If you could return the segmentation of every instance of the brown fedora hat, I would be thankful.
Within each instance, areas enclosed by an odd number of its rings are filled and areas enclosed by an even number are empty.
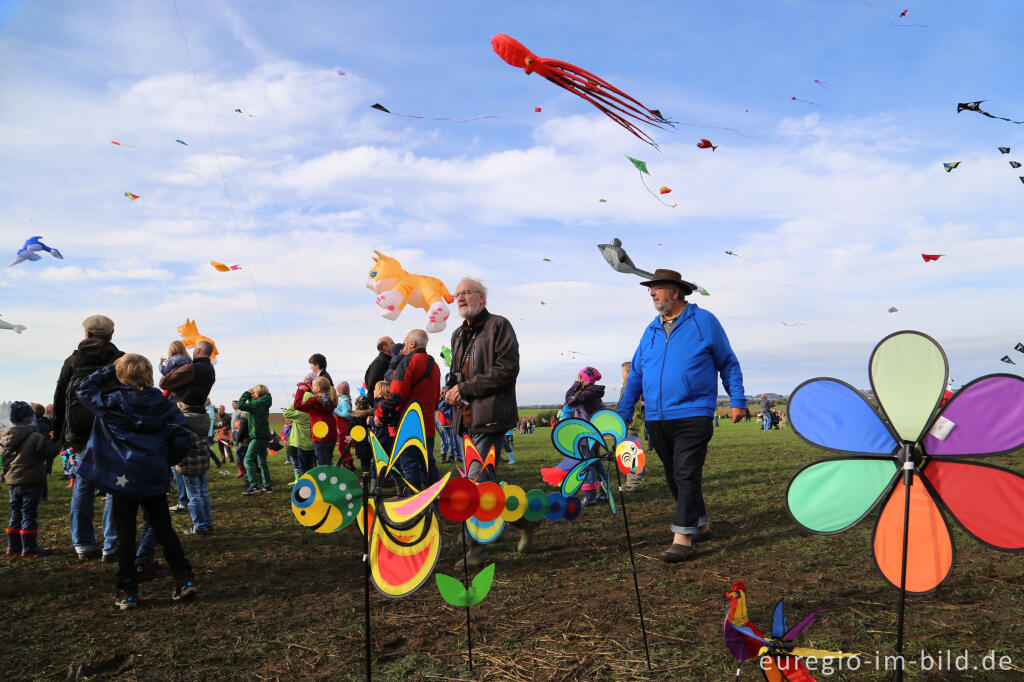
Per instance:
[[[641,282],[641,285],[649,287],[656,284],[674,284],[680,287],[683,291],[684,295],[692,294],[697,288],[695,284],[682,279],[681,274],[673,270],[660,268],[655,270],[654,274],[652,279]]]

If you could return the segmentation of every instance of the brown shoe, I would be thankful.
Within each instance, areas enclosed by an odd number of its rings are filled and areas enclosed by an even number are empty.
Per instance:
[[[675,543],[668,549],[662,552],[659,557],[664,561],[671,563],[683,561],[691,558],[695,551],[693,545],[686,545]]]

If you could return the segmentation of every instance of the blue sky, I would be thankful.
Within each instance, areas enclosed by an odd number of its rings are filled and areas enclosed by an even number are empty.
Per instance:
[[[611,2],[485,3],[178,2],[190,63],[173,2],[0,3],[0,148],[5,166],[0,231],[10,259],[26,237],[38,234],[66,256],[5,269],[0,276],[0,317],[30,328],[20,335],[0,330],[2,397],[49,401],[60,363],[80,339],[82,318],[99,311],[117,321],[116,344],[157,360],[188,315],[221,349],[214,400],[225,403],[255,382],[269,385],[279,406],[313,351],[326,354],[334,378],[360,381],[378,336],[425,326],[424,312],[409,308],[395,323],[380,318],[364,283],[374,248],[399,258],[408,271],[438,276],[452,288],[465,274],[481,277],[490,288],[489,307],[516,326],[523,354],[520,403],[556,403],[582,365],[598,366],[612,390],[653,310],[637,279],[608,269],[594,246],[618,235],[640,268],[675,268],[713,293],[695,300],[722,320],[743,367],[747,393],[789,392],[804,379],[829,374],[866,388],[868,355],[876,342],[896,329],[924,330],[945,346],[956,382],[1014,367],[998,362],[1024,335],[1020,279],[1024,237],[1019,221],[1024,187],[1006,161],[1024,156],[1024,127],[956,111],[956,102],[983,99],[994,114],[1024,120],[1019,34],[1024,11],[1017,3],[893,5],[887,2],[652,2],[639,8]],[[740,129],[746,134],[687,126],[655,133],[661,152],[638,141],[580,99],[502,62],[488,44],[498,31],[516,37],[539,56],[566,59],[596,73],[674,120]],[[624,154],[648,161],[651,186],[670,186],[677,209],[664,208],[645,192]],[[457,118],[501,116],[464,124],[393,117],[369,109],[377,101],[396,112]],[[209,260],[243,264],[243,272],[217,274]],[[694,146],[704,136],[720,147],[714,152]],[[448,341],[448,331],[431,337],[432,351]],[[923,263],[921,252],[947,254],[939,262]],[[940,164],[957,159],[962,166],[947,175]]]

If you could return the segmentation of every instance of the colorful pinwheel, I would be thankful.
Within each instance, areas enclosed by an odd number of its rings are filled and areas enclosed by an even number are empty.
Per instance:
[[[779,600],[773,614],[771,636],[767,636],[755,625],[749,621],[746,602],[746,590],[744,581],[737,581],[726,595],[730,602],[724,621],[723,632],[726,644],[738,663],[757,657],[761,657],[760,666],[766,679],[772,682],[812,682],[813,678],[800,658],[820,659],[854,657],[859,654],[796,647],[792,642],[806,629],[829,604],[831,600],[826,601],[790,629],[784,613],[783,600]]]
[[[292,490],[292,511],[299,523],[318,533],[333,533],[343,529],[356,519],[362,508],[363,491],[357,476],[347,468],[339,466],[320,466],[308,471],[299,478]]]
[[[900,590],[897,654],[902,642],[902,605],[906,593],[920,594],[935,590],[951,574],[955,547],[942,508],[972,536],[987,546],[1004,551],[1024,551],[1024,476],[999,467],[967,461],[971,458],[1008,453],[1024,444],[1024,378],[1008,374],[990,374],[971,381],[940,409],[948,374],[948,363],[942,348],[929,335],[905,330],[886,337],[874,348],[869,365],[871,385],[880,405],[878,411],[853,387],[837,379],[817,378],[800,385],[790,397],[790,416],[796,435],[813,445],[849,456],[809,464],[794,475],[787,489],[787,508],[796,522],[816,534],[838,533],[853,527],[881,503],[872,541],[874,560],[885,579]]]
[[[432,505],[448,481],[450,473],[422,491],[415,491],[413,495],[403,498],[384,499],[383,483],[391,473],[402,476],[395,466],[400,456],[410,449],[419,450],[426,466],[426,440],[421,406],[414,401],[400,420],[391,454],[387,456],[373,433],[358,433],[370,439],[373,450],[377,484],[367,493],[367,518],[368,531],[364,528],[363,517],[359,517],[360,529],[367,533],[370,541],[368,556],[373,584],[385,596],[396,598],[407,596],[419,588],[427,579],[435,566],[440,548],[439,521]]]
[[[552,444],[565,458],[557,467],[541,469],[543,479],[551,485],[560,485],[563,496],[570,496],[577,492],[585,482],[589,471],[593,467],[598,474],[599,484],[607,496],[612,513],[616,513],[616,505],[607,476],[602,467],[595,466],[603,460],[614,458],[614,451],[610,450],[604,439],[605,435],[613,436],[615,448],[626,438],[626,426],[616,412],[603,410],[592,415],[590,421],[573,417],[561,420],[552,430]]]

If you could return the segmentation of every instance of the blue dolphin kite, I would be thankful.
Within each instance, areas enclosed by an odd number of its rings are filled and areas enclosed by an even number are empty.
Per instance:
[[[63,259],[62,255],[57,249],[49,247],[41,242],[42,236],[35,236],[28,239],[17,253],[17,257],[8,267],[16,265],[24,261],[39,261],[41,258],[38,252],[43,251],[47,252],[56,258]]]

